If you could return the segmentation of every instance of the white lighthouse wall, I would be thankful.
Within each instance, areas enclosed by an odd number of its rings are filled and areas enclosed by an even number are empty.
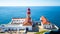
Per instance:
[[[25,26],[24,27],[29,29],[27,30],[32,30],[32,26]]]

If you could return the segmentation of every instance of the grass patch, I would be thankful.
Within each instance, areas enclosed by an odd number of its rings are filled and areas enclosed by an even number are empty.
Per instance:
[[[37,34],[43,34],[44,32],[48,32],[48,30],[44,30],[42,31],[34,33]]]

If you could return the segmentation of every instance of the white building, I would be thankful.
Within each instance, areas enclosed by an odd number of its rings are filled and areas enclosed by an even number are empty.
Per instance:
[[[58,30],[58,27],[56,25],[52,24],[43,16],[40,18],[41,22],[41,26],[45,29],[49,29],[50,30],[54,29]]]

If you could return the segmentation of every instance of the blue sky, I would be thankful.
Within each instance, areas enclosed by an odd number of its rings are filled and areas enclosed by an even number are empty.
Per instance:
[[[60,6],[60,0],[0,0],[0,6]]]

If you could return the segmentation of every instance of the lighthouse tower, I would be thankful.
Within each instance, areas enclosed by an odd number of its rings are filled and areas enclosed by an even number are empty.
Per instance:
[[[30,14],[30,8],[28,8],[27,11],[27,15],[25,20],[24,25],[31,26],[32,26],[32,21],[30,16],[31,12]]]
[[[31,16],[30,18],[31,11],[30,13],[30,8],[28,8],[27,11],[27,18],[28,20],[26,21],[31,22]]]
[[[27,18],[30,18],[30,13],[31,15],[30,9],[29,7],[27,10]]]

